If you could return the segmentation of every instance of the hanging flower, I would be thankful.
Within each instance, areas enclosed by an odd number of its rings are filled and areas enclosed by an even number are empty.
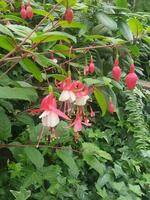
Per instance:
[[[118,58],[116,58],[114,64],[112,71],[112,76],[114,80],[119,81],[121,78],[121,68],[119,66],[119,62]]]
[[[110,113],[114,113],[115,111],[115,107],[113,103],[111,98],[110,98],[108,106],[108,110]]]
[[[89,66],[89,73],[92,74],[94,73],[95,69],[94,61],[91,55],[91,58]]]
[[[86,104],[86,103],[89,98],[88,94],[89,92],[88,88],[84,83],[83,85],[80,81],[76,81],[76,105],[81,106],[87,105]]]
[[[72,9],[71,8],[67,8],[65,14],[65,20],[69,23],[71,23],[73,20],[74,14]]]
[[[27,18],[27,14],[24,4],[21,6],[21,9],[20,14],[23,19],[26,19]]]
[[[26,11],[27,17],[28,19],[32,19],[33,17],[33,11],[31,6],[30,3],[27,5]]]
[[[84,67],[84,74],[86,77],[89,73],[89,67],[90,66],[86,65]]]
[[[138,79],[138,78],[135,72],[135,65],[133,64],[131,64],[130,68],[130,72],[128,74],[125,79],[125,84],[126,82],[127,87],[129,90],[133,90],[136,86]]]
[[[75,101],[76,99],[75,93],[74,92],[74,88],[75,86],[73,81],[72,81],[70,76],[67,78],[59,84],[59,89],[63,91],[62,92],[59,98],[59,101],[66,102],[64,101],[69,101],[71,103]]]
[[[92,108],[91,106],[90,109],[90,115],[92,118],[95,117],[95,113]]]
[[[57,64],[58,61],[57,60],[54,56],[53,52],[50,52],[50,58],[53,62]]]

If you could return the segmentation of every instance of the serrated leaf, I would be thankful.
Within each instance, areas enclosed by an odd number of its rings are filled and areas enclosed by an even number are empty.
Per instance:
[[[105,97],[101,91],[97,88],[95,88],[94,93],[96,99],[98,104],[102,111],[102,116],[104,116],[107,110],[107,105]]]
[[[18,191],[10,190],[10,191],[13,195],[15,198],[15,200],[27,200],[31,195],[31,191],[29,190],[24,189],[20,191]]]
[[[97,14],[98,21],[105,26],[111,30],[117,30],[117,23],[109,16],[103,13],[98,13],[100,14]]]
[[[44,160],[43,156],[38,149],[34,148],[32,148],[28,147],[30,148],[25,148],[24,150],[27,156],[31,162],[35,165],[37,169],[42,168],[44,164]]]
[[[98,85],[102,82],[100,80],[91,78],[85,78],[84,81],[88,86],[94,85]]]
[[[67,148],[59,150],[56,151],[57,155],[69,168],[74,176],[75,177],[77,177],[79,174],[79,170],[77,165],[76,164],[72,154],[72,150],[69,146],[69,148]]]
[[[123,8],[127,8],[128,7],[128,3],[127,0],[115,0],[116,6]]]
[[[44,10],[38,9],[33,9],[33,13],[38,14],[36,15],[47,16],[48,14],[48,12]],[[53,15],[49,15],[48,18],[52,21],[54,21],[54,19]]]
[[[38,97],[36,91],[34,89],[30,88],[23,88],[19,87],[21,88],[13,87],[15,88],[7,87],[0,87],[0,98],[7,99],[17,99],[31,101],[35,101],[37,98]]]
[[[24,59],[19,62],[19,63],[23,68],[24,69],[29,72],[33,74],[32,75],[39,81],[42,82],[43,78],[42,79],[42,75],[39,69],[33,61],[27,58],[24,58]]]
[[[86,143],[82,143],[83,152],[86,154],[92,155],[96,155],[101,157],[107,160],[112,160],[112,158],[110,154],[105,151],[102,150],[94,144],[92,143],[88,143],[84,142]]]

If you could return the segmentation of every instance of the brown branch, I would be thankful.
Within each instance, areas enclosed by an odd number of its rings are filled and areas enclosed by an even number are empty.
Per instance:
[[[0,62],[2,62],[7,58],[17,51],[19,48],[20,50],[20,48],[32,35],[39,27],[40,26],[42,25],[44,21],[48,18],[51,13],[56,9],[59,4],[58,2],[49,12],[39,23],[40,24],[37,24],[33,30],[32,29],[31,33],[29,33],[25,39],[11,51],[2,58],[1,57]]]

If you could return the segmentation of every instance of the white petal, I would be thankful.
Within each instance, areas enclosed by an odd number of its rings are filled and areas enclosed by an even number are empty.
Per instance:
[[[43,126],[51,127],[55,127],[59,122],[59,118],[57,114],[51,111],[44,111],[40,116],[39,118],[42,118],[42,122]]]
[[[83,106],[84,106],[89,98],[89,96],[87,94],[86,96],[80,97],[79,96],[76,100],[76,105]]]
[[[49,113],[49,111],[45,111],[38,117],[41,118],[46,117]]]
[[[64,90],[64,92],[63,90],[59,98],[59,101],[65,101],[69,100],[70,96],[69,91]]]
[[[75,101],[76,99],[76,98],[75,94],[71,91],[69,91],[70,95],[70,99],[69,99],[71,103]]]
[[[48,122],[50,127],[55,127],[59,122],[60,121],[58,115],[56,113],[52,112],[50,112],[48,116]]]

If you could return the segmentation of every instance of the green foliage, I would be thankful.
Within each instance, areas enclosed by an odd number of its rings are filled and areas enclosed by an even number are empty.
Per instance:
[[[150,194],[150,94],[139,85],[134,91],[127,91],[124,85],[124,78],[129,69],[131,58],[135,61],[137,73],[140,79],[150,80],[150,65],[149,61],[150,41],[149,12],[150,8],[149,1],[145,0],[132,1],[128,0],[116,0],[112,1],[88,0],[79,1],[75,0],[67,0],[31,1],[34,15],[32,20],[25,20],[20,17],[21,1],[8,1],[0,0],[1,21],[0,28],[0,156],[0,200],[19,200],[92,200],[150,200]],[[59,96],[57,81],[63,81],[67,76],[71,71],[73,80],[81,80],[88,85],[93,92],[84,111],[85,116],[91,106],[95,113],[95,118],[90,118],[91,127],[84,128],[79,135],[73,131],[72,122],[68,125],[65,121],[61,121],[55,130],[58,136],[56,140],[47,141],[51,133],[48,129],[43,127],[37,113],[32,112],[32,108],[38,108],[42,97],[53,89],[57,100]],[[119,64],[122,70],[121,82],[113,81],[110,73],[117,53],[119,54]],[[89,64],[92,55],[96,67],[94,75],[84,76],[83,69],[85,64]],[[63,17],[67,7],[73,8],[74,18],[72,23],[68,23]],[[108,114],[108,103],[110,96],[116,109],[116,113]],[[54,56],[58,62],[50,58],[50,53],[54,52]],[[74,136],[80,136],[78,142],[73,141]],[[41,146],[36,148],[39,139]],[[44,16],[46,21],[41,22]]]

